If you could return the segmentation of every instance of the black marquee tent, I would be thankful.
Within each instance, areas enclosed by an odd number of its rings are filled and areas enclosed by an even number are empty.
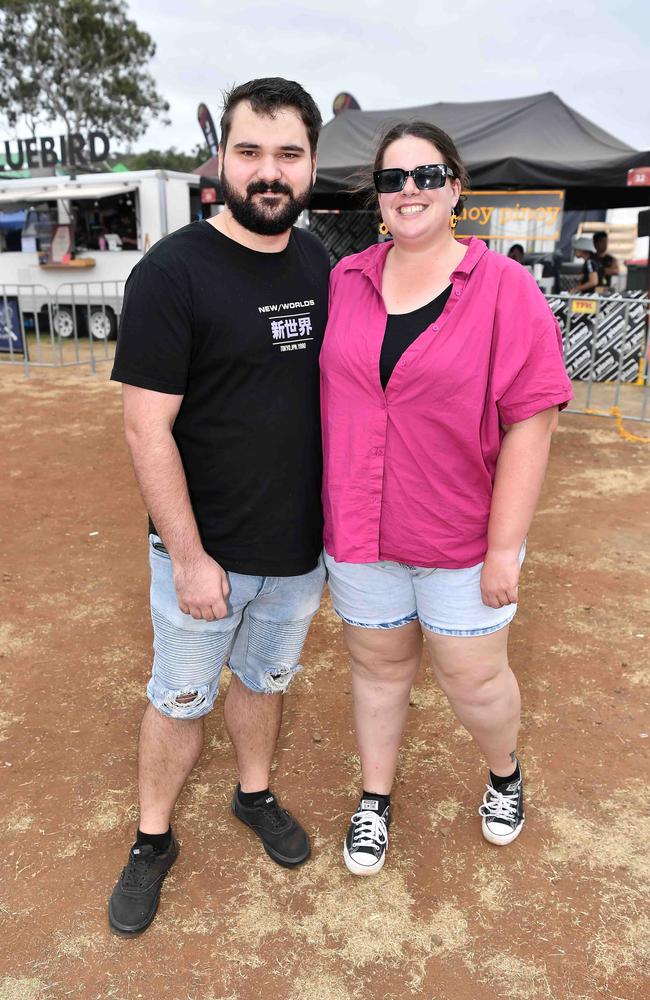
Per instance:
[[[473,189],[533,188],[566,189],[566,209],[607,208],[650,205],[650,187],[627,187],[627,172],[634,167],[650,166],[650,151],[639,152],[605,131],[575,111],[551,91],[527,97],[468,103],[438,103],[415,108],[386,111],[346,110],[323,126],[319,143],[319,160],[314,203],[325,207],[343,199],[355,184],[355,173],[370,163],[377,138],[390,124],[407,119],[421,119],[440,126],[453,137],[468,168]]]

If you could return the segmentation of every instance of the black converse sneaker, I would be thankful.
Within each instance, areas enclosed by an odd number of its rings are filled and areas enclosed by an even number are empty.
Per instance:
[[[232,801],[232,811],[235,816],[254,831],[261,840],[265,851],[273,860],[284,867],[291,868],[304,862],[310,856],[310,846],[309,839],[305,831],[289,812],[281,807],[275,796],[271,793],[262,796],[249,807],[242,804],[238,796],[239,784],[235,790]]]
[[[179,846],[172,832],[170,845],[164,852],[156,852],[150,844],[135,845],[131,848],[128,861],[113,890],[109,903],[109,924],[112,931],[118,934],[131,936],[141,933],[152,923],[157,911],[162,885],[166,875],[178,857]]]
[[[373,798],[362,798],[357,811],[352,817],[344,844],[344,861],[349,871],[358,875],[371,875],[379,872],[384,864],[388,843],[388,827],[390,823],[390,804],[380,813],[380,802]]]
[[[525,817],[524,807],[523,784],[521,770],[519,778],[497,789],[492,783],[492,778],[486,788],[483,803],[479,808],[479,813],[482,818],[482,833],[485,839],[491,843],[499,845],[509,844],[517,838],[523,826]]]

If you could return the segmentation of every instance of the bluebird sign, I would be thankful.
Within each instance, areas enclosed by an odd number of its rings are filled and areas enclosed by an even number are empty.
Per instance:
[[[20,318],[18,298],[14,296],[0,296],[0,353],[20,354],[25,355],[26,350]]]

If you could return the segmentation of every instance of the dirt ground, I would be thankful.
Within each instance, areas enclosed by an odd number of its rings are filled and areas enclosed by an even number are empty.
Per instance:
[[[145,936],[129,941],[112,936],[107,929],[106,902],[135,832],[135,744],[150,661],[145,521],[122,439],[118,387],[107,382],[107,366],[94,378],[87,370],[39,371],[26,380],[19,370],[0,370],[2,539],[0,545],[0,833],[0,1000],[155,1000],[367,1000],[476,1000],[491,996],[513,1000],[640,1000],[650,995],[648,751],[650,727],[647,711],[650,676],[649,446],[622,441],[611,420],[563,414],[542,502],[530,536],[520,610],[511,632],[511,656],[526,706],[520,750],[527,778],[527,824],[518,842],[503,850],[484,843],[477,814],[485,776],[477,751],[453,717],[425,668],[415,686],[395,794],[395,816],[386,868],[375,879],[354,879],[343,866],[340,846],[359,786],[346,659],[337,620],[325,602],[307,641],[303,671],[288,694],[273,783],[281,797],[303,820],[312,835],[313,860],[294,872],[273,866],[252,835],[228,813],[236,770],[219,709],[208,719],[206,750],[179,803],[175,823],[183,851],[164,889],[159,915]],[[638,434],[649,435],[648,425],[629,425]]]

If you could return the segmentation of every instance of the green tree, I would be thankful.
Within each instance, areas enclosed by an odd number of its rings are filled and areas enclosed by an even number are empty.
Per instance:
[[[0,109],[10,127],[14,127],[21,116],[25,118],[33,133],[39,124],[62,121],[68,134],[94,128],[104,130],[114,139],[130,142],[143,135],[151,119],[164,117],[170,107],[157,92],[154,79],[145,67],[155,53],[155,43],[128,16],[128,8],[124,0],[1,0],[0,9]]]
[[[120,162],[132,170],[164,169],[185,172],[190,172],[203,163],[209,158],[209,153],[203,144],[197,144],[193,152],[189,153],[183,153],[172,146],[167,150],[162,151],[152,149],[137,153],[116,153],[111,156],[111,161]]]

